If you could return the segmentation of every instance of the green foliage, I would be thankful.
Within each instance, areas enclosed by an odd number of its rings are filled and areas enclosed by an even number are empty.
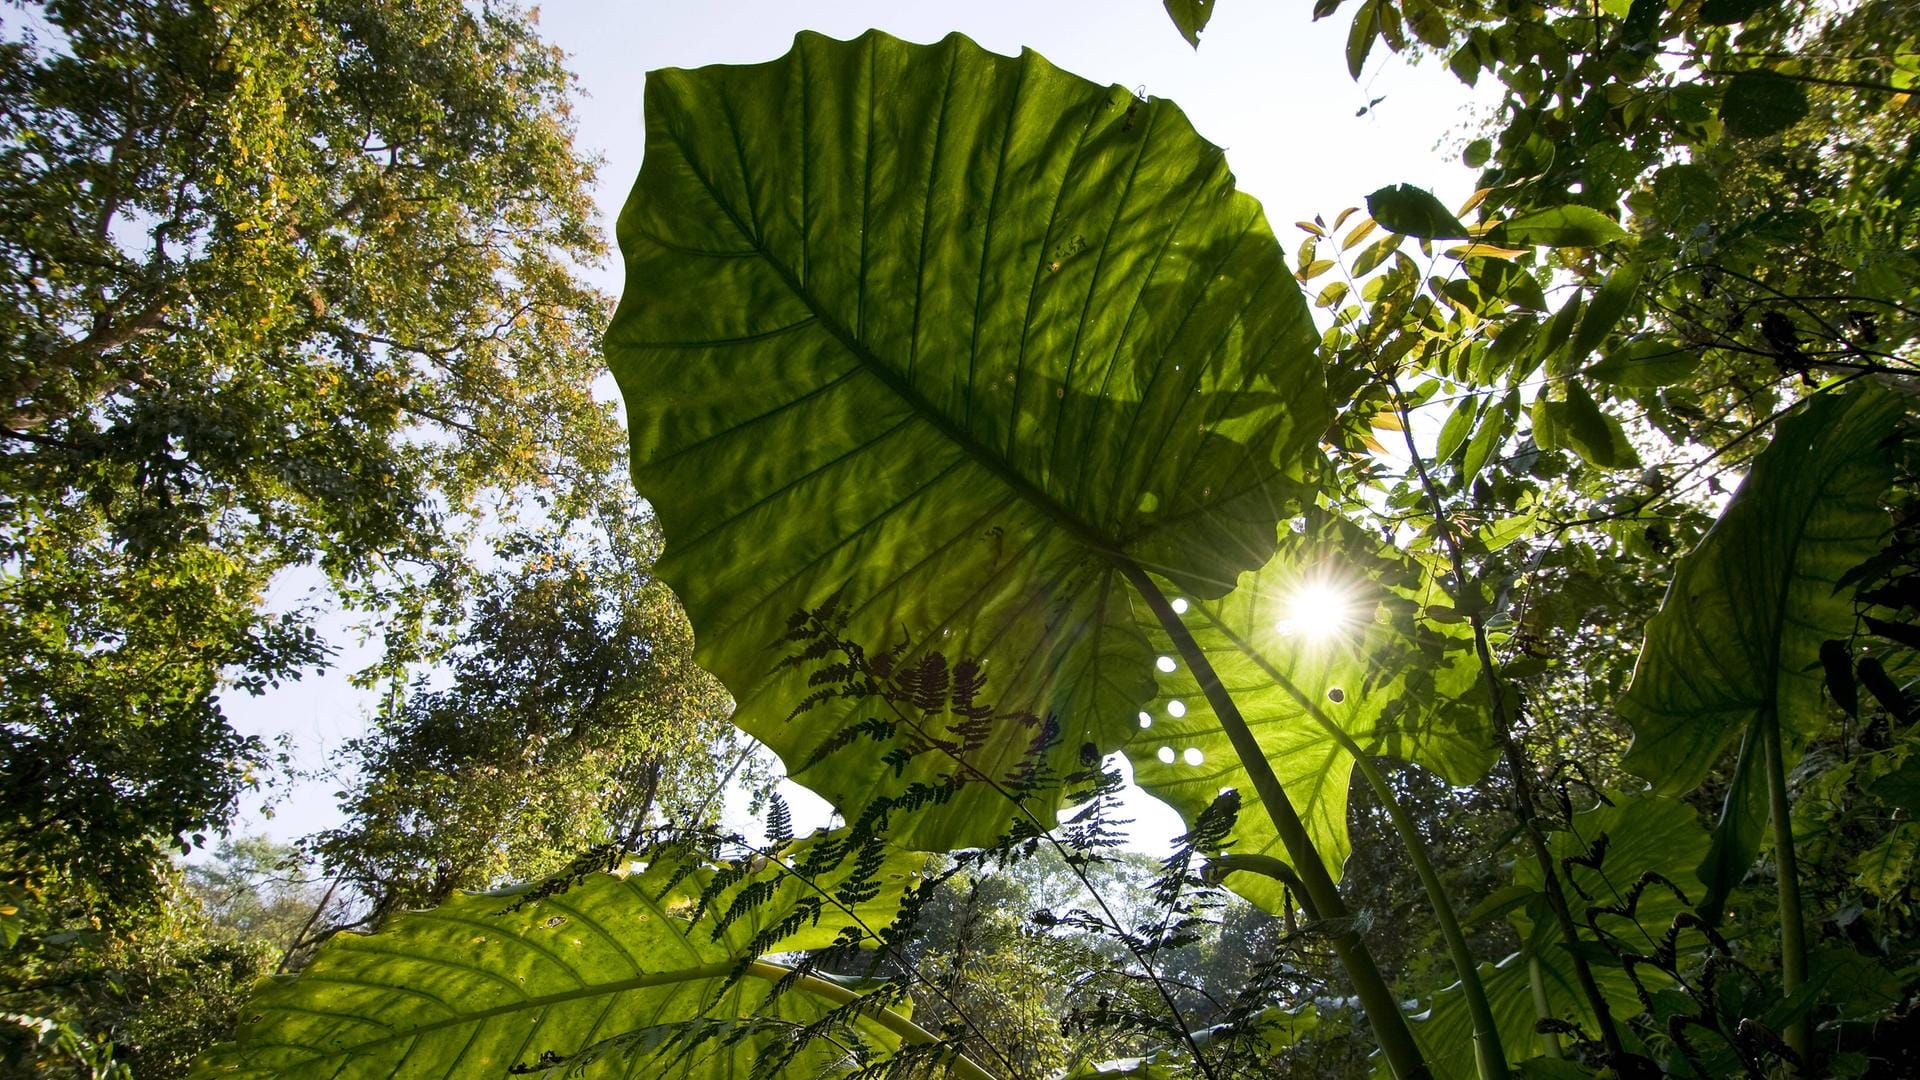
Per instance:
[[[838,982],[759,959],[763,954],[864,943],[888,925],[916,882],[922,858],[898,854],[870,864],[836,837],[824,836],[746,861],[709,866],[665,850],[642,868],[610,855],[532,888],[460,896],[433,911],[406,914],[379,936],[339,935],[296,977],[266,987],[254,997],[233,1043],[204,1057],[195,1076],[277,1076],[323,1069],[340,1076],[389,1076],[404,1071],[502,1073],[520,1065],[578,1076],[738,1076],[764,1056],[795,1052],[797,1069],[826,1068],[867,1041],[882,1049],[899,1037],[885,1010],[893,1001],[884,985],[863,994]],[[800,1030],[824,1020],[832,1039],[795,1046]]]
[[[97,878],[123,894],[155,884],[148,867],[169,845],[185,849],[225,822],[270,761],[265,747],[232,731],[219,704],[224,693],[259,693],[324,663],[331,650],[312,635],[309,605],[270,610],[266,590],[283,569],[315,565],[350,603],[392,615],[391,640],[401,643],[448,598],[482,494],[601,476],[613,465],[617,428],[590,391],[603,300],[576,280],[573,267],[602,250],[591,224],[590,165],[574,151],[565,111],[572,80],[525,14],[505,5],[328,0],[292,5],[147,1],[37,4],[0,51],[0,400],[0,643],[12,662],[0,690],[0,840],[9,862]]]
[[[627,499],[604,504],[590,523],[511,532],[494,545],[502,567],[477,583],[467,621],[443,667],[444,685],[395,688],[368,733],[344,745],[338,757],[355,780],[341,801],[346,821],[309,842],[327,869],[369,904],[374,922],[397,910],[435,905],[459,890],[487,889],[552,873],[577,851],[597,845],[629,843],[661,819],[689,826],[711,821],[733,749],[729,702],[715,681],[693,663],[691,634],[671,592],[652,573],[660,542],[652,521]]]
[[[1056,777],[1072,771],[1087,744],[1102,754],[1121,744],[1152,687],[1126,566],[1155,565],[1199,595],[1214,595],[1273,551],[1275,528],[1324,424],[1324,393],[1299,295],[1254,201],[1235,192],[1223,160],[1172,106],[1073,78],[1030,53],[1017,60],[990,55],[959,36],[922,48],[874,33],[844,44],[803,33],[786,59],[749,67],[664,72],[648,82],[648,157],[620,223],[631,288],[608,331],[607,348],[628,400],[637,485],[658,511],[669,543],[659,571],[684,594],[704,662],[736,695],[741,726],[780,753],[795,777],[851,812],[875,792],[943,779],[952,767],[936,754],[887,770],[860,740],[823,759],[815,754],[861,716],[817,708],[804,725],[786,721],[806,682],[770,663],[790,615],[844,595],[848,637],[877,650],[905,639],[908,662],[931,648],[979,662],[1002,709],[1058,724],[1045,764]],[[902,841],[935,848],[986,841],[1004,829],[1009,809],[987,785],[972,785],[904,826]],[[1001,726],[972,757],[995,776],[1022,757],[1034,733]],[[1056,795],[1040,791],[1033,811],[1050,817]]]
[[[231,1028],[254,982],[274,969],[321,898],[309,884],[272,884],[264,860],[279,864],[286,851],[242,840],[224,847],[215,860],[161,877],[162,893],[136,901],[95,895],[86,884],[63,878],[39,879],[31,890],[9,890],[17,937],[0,957],[0,994],[8,1018],[0,1026],[0,1072],[62,1080],[138,1077],[162,1080],[184,1076],[195,1056]],[[104,923],[93,912],[110,910],[113,921]]]
[[[1719,114],[1729,134],[1745,137],[1756,137],[1774,134],[1790,127],[1808,114],[1809,104],[1802,86],[1789,77],[1770,70],[1761,69],[1736,74],[1728,83]]]
[[[1763,726],[1778,726],[1789,770],[1807,742],[1827,726],[1822,641],[1851,635],[1855,612],[1841,585],[1846,573],[1881,550],[1891,524],[1883,507],[1892,470],[1884,448],[1903,406],[1886,392],[1862,390],[1851,395],[1820,395],[1780,424],[1776,437],[1699,547],[1681,563],[1662,612],[1648,624],[1647,641],[1634,681],[1617,706],[1636,734],[1622,765],[1654,781],[1657,792],[1683,793],[1701,784],[1730,744],[1739,739],[1740,758],[1728,787],[1711,863],[1704,871],[1716,898],[1724,898],[1751,865],[1769,814],[1759,746]]]
[[[1469,234],[1457,218],[1429,192],[1411,185],[1402,184],[1374,191],[1367,199],[1367,212],[1385,228],[1398,233],[1425,239],[1466,238]]]
[[[1469,634],[1426,569],[1341,521],[1316,513],[1280,536],[1280,550],[1264,568],[1244,574],[1234,590],[1221,600],[1193,600],[1186,623],[1243,715],[1293,801],[1330,873],[1337,878],[1347,855],[1348,794],[1356,752],[1417,763],[1462,786],[1480,778],[1491,764],[1480,672]],[[1165,675],[1127,750],[1140,785],[1195,820],[1223,788],[1251,791],[1248,776],[1185,663]],[[1271,855],[1291,862],[1268,820],[1250,812],[1235,826],[1233,852]],[[1241,872],[1228,879],[1233,889],[1270,911],[1285,910],[1280,882]],[[1150,634],[1159,649],[1171,651],[1163,631]]]
[[[1197,49],[1200,43],[1198,38],[1213,15],[1214,0],[1163,0],[1167,13],[1188,43]]]
[[[554,874],[513,897],[460,897],[369,937],[337,936],[305,975],[266,988],[223,1064],[375,1074],[521,1067],[543,1075],[1153,1076],[1161,1080],[1342,1073],[1498,1077],[1911,1074],[1916,929],[1913,683],[1920,670],[1920,510],[1911,435],[1916,341],[1914,29],[1902,4],[1488,4],[1480,0],[1365,0],[1351,14],[1345,60],[1357,76],[1380,43],[1501,84],[1497,114],[1465,147],[1479,190],[1455,212],[1408,184],[1301,228],[1294,281],[1258,210],[1174,107],[972,46],[803,37],[781,61],[651,77],[647,161],[619,227],[631,277],[606,345],[628,401],[637,477],[667,536],[659,575],[685,593],[706,662],[740,697],[735,719],[838,805],[847,828],[796,842],[777,802],[759,848],[693,828],[646,849],[644,870],[614,857],[651,820],[705,823],[716,747],[723,705],[689,667],[687,634],[649,565],[657,539],[630,509],[581,531],[594,482],[567,487],[539,522],[505,530],[498,573],[471,576],[445,545],[458,526],[389,519],[426,503],[347,501],[367,530],[336,543],[263,480],[222,506],[279,530],[264,549],[191,531],[147,551],[62,456],[165,394],[91,368],[139,355],[166,387],[187,354],[141,348],[177,337],[210,356],[342,357],[334,330],[213,341],[232,309],[210,288],[186,331],[144,329],[25,388],[69,409],[19,414],[4,436],[50,479],[27,501],[47,611],[91,622],[202,620],[262,687],[317,660],[296,616],[269,626],[246,589],[199,612],[197,577],[156,609],[83,603],[60,583],[205,549],[237,586],[316,558],[353,597],[404,601],[387,677],[424,658],[419,619],[471,615],[449,679],[399,695],[353,754],[368,769],[325,853],[381,916],[518,873]],[[376,477],[424,477],[456,519],[478,487],[526,479],[452,433],[441,441],[322,447]],[[1156,869],[1118,855],[1119,747],[1192,831]],[[169,269],[240,249],[319,259],[332,237],[234,226],[172,247],[165,217],[151,245]],[[0,896],[14,954],[40,964],[62,943],[35,890],[64,865],[50,849]],[[112,1069],[134,1026],[46,1008],[32,1050]],[[85,343],[127,285],[93,277],[36,331]],[[325,286],[362,333],[434,319],[417,306]],[[135,686],[66,662],[25,666],[45,700]],[[149,449],[140,505],[178,525],[186,483]],[[892,843],[959,850],[934,884],[906,891]],[[373,551],[406,551],[449,568],[432,586],[366,570]],[[300,316],[299,275],[259,291],[227,263],[233,298]],[[494,414],[447,369],[418,383],[463,404],[450,431]],[[1317,642],[1295,603],[1315,585],[1340,628]],[[9,631],[36,657],[65,641],[45,617]],[[220,919],[286,926],[257,888]],[[563,395],[556,439],[607,434]],[[345,365],[397,377],[395,336]],[[167,709],[216,686],[188,663]],[[1168,5],[1195,45],[1210,4]],[[37,72],[32,49],[8,53],[10,88]],[[94,168],[135,153],[92,135]],[[492,290],[437,292],[458,313]],[[293,379],[296,412],[329,395]],[[1317,357],[1299,285],[1321,311]]]
[[[1573,969],[1571,948],[1593,951],[1597,962],[1593,969],[1614,1017],[1625,1021],[1642,1011],[1642,995],[1663,991],[1674,983],[1656,960],[1663,939],[1690,911],[1687,905],[1701,895],[1696,869],[1709,843],[1691,807],[1677,801],[1645,798],[1621,799],[1572,815],[1552,837],[1549,852],[1571,889],[1569,902],[1576,924],[1596,937],[1571,946],[1547,911],[1541,867],[1529,860],[1516,863],[1513,885],[1494,896],[1521,939],[1520,949],[1496,965],[1485,965],[1481,974],[1507,1050],[1515,1063],[1559,1048],[1561,1040],[1539,1029],[1541,1021],[1590,1041],[1597,1040],[1596,1018]],[[1430,1018],[1415,1028],[1440,1076],[1474,1076],[1470,1025],[1460,992],[1452,988],[1437,993]]]

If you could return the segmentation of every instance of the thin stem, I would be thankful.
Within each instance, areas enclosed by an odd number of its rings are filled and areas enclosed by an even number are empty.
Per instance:
[[[1342,741],[1348,745],[1358,768],[1389,817],[1427,893],[1430,906],[1438,922],[1462,988],[1473,1025],[1477,1072],[1481,1080],[1501,1080],[1508,1076],[1507,1061],[1496,1024],[1473,957],[1445,889],[1428,855],[1416,823],[1395,795],[1369,755],[1360,752],[1342,733]]]
[[[1216,881],[1233,872],[1249,872],[1276,880],[1297,897],[1309,919],[1316,920],[1320,917],[1299,878],[1285,862],[1274,857],[1256,853],[1229,853],[1214,857],[1207,862],[1207,874]]]
[[[1763,71],[1769,75],[1793,81],[1816,85],[1864,90],[1896,95],[1903,92],[1900,88],[1887,83],[1850,79],[1840,79],[1785,72],[1774,69],[1763,69],[1759,68],[1734,70],[1709,68],[1702,71],[1705,75],[1717,77],[1737,77]]]
[[[1778,714],[1769,709],[1761,719],[1761,732],[1765,754],[1770,812],[1774,840],[1782,958],[1782,987],[1784,996],[1790,998],[1805,983],[1807,965],[1805,935],[1798,878],[1797,857],[1792,833],[1791,808],[1786,787]],[[1810,1041],[1804,1015],[1792,1021],[1784,1033],[1787,1044],[1800,1058],[1802,1075],[1810,1075]]]
[[[941,1039],[894,1010],[882,1007],[864,1014],[908,1044],[923,1045],[942,1043]],[[835,981],[811,975],[801,975],[792,986],[842,1007],[858,1002],[864,995]],[[1000,1080],[995,1075],[957,1050],[946,1063],[949,1075],[957,1080]],[[746,970],[747,975],[776,983],[792,975],[792,969],[766,961],[753,961]]]
[[[1527,957],[1530,989],[1537,1020],[1552,1020],[1552,1011],[1546,993],[1542,966],[1537,955],[1531,954]],[[1556,1059],[1562,1058],[1563,1054],[1558,1035],[1551,1032],[1541,1033],[1546,1056]]]
[[[1493,1015],[1473,957],[1445,889],[1429,857],[1416,823],[1405,809],[1368,753],[1308,695],[1270,661],[1205,608],[1201,609],[1216,631],[1222,634],[1278,686],[1350,756],[1389,817],[1425,889],[1466,998],[1474,1032],[1477,1073],[1481,1080],[1500,1080],[1508,1075],[1506,1059]],[[1305,890],[1296,883],[1287,882],[1304,895]]]
[[[1365,945],[1348,920],[1350,914],[1309,835],[1255,737],[1209,661],[1157,585],[1139,565],[1118,557],[1114,560],[1185,659],[1252,782],[1300,879],[1303,896],[1329,925],[1331,944],[1355,989],[1392,1075],[1399,1080],[1418,1080],[1432,1076],[1393,995]]]
[[[1393,398],[1412,466],[1433,511],[1436,527],[1448,551],[1458,593],[1455,605],[1468,613],[1484,683],[1489,696],[1491,725],[1514,786],[1514,809],[1533,856],[1543,872],[1545,892],[1561,933],[1570,945],[1581,940],[1534,809],[1530,767],[1514,735],[1505,691],[1485,631],[1485,616],[1476,597],[1468,595],[1472,582],[1460,544],[1448,524],[1440,494],[1414,441],[1408,406],[1397,382],[1390,377],[1384,382]],[[1570,955],[1580,987],[1594,1013],[1604,1047],[1611,1060],[1623,1059],[1626,1052],[1608,1003],[1584,957],[1574,950]]]

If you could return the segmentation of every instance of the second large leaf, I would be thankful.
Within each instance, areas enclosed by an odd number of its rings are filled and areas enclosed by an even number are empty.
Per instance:
[[[669,542],[660,570],[687,603],[702,660],[737,696],[740,723],[779,752],[797,777],[851,812],[914,788],[942,790],[939,810],[914,816],[907,839],[930,847],[982,842],[1006,826],[1009,808],[988,778],[1070,775],[1087,754],[1116,748],[1153,688],[1150,654],[1121,567],[1135,561],[1198,595],[1213,595],[1272,553],[1277,523],[1330,415],[1304,304],[1256,201],[1236,191],[1222,155],[1173,106],[1062,73],[1037,55],[994,56],[958,35],[921,47],[874,32],[847,43],[802,33],[788,56],[762,65],[653,72],[648,81],[646,161],[618,229],[629,281],[606,346],[630,413],[637,484],[658,510]],[[962,769],[936,731],[919,730],[912,749],[844,737],[861,712],[820,707],[788,719],[809,688],[800,669],[779,667],[789,616],[837,598],[847,637],[868,647],[975,661],[1000,712],[1034,718],[972,740]],[[1050,816],[1055,792],[1044,791],[1031,811]]]

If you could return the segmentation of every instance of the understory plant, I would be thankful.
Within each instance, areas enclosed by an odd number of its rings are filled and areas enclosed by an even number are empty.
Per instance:
[[[1360,210],[1301,221],[1291,261],[1254,201],[1176,107],[952,37],[934,45],[801,34],[786,57],[752,66],[667,71],[649,77],[647,156],[618,227],[629,285],[605,339],[625,399],[638,489],[667,537],[657,570],[687,605],[701,663],[727,685],[736,723],[830,802],[840,825],[794,838],[783,809],[762,840],[662,827],[630,851],[595,849],[566,872],[515,892],[463,897],[370,936],[342,936],[304,974],[266,989],[206,1074],[1013,1077],[1026,1066],[971,1036],[965,1006],[909,947],[913,926],[940,889],[993,867],[1046,853],[1089,887],[1040,932],[1102,940],[1134,990],[1092,1000],[1068,1024],[1122,1030],[1137,1054],[1068,1062],[1066,1076],[1234,1077],[1312,1052],[1317,1024],[1358,1026],[1387,1077],[1876,1075],[1913,1001],[1905,903],[1888,863],[1912,860],[1911,297],[1882,301],[1872,345],[1797,292],[1798,282],[1719,267],[1712,303],[1737,302],[1773,352],[1702,334],[1694,284],[1710,272],[1663,239],[1668,165],[1591,167],[1574,194],[1565,163],[1511,126],[1569,125],[1516,60],[1571,29],[1544,16],[1485,30],[1483,12],[1367,0],[1355,21],[1356,69],[1374,38],[1427,46],[1513,79],[1517,120],[1470,152],[1495,165],[1465,208],[1385,186]],[[1580,122],[1624,124],[1638,106],[1672,122],[1647,154],[1738,177],[1747,159],[1716,159],[1726,131],[1777,135],[1792,71],[1718,84],[1657,85],[1647,43],[1705,41],[1728,6],[1636,3],[1593,19],[1584,63],[1567,72],[1614,110]],[[1356,778],[1418,885],[1445,973],[1419,986],[1382,969],[1375,913],[1353,903],[1349,801]],[[1225,889],[1289,922],[1276,953],[1249,966],[1217,1021],[1196,1023],[1169,959],[1217,917]],[[1408,769],[1504,806],[1508,834],[1491,843],[1494,887],[1463,896],[1445,839],[1408,804]],[[1135,782],[1182,813],[1188,833],[1130,901],[1094,880],[1114,854],[1122,758]],[[1870,829],[1880,867],[1857,871],[1882,941],[1848,941],[1840,911],[1810,905],[1802,848],[1837,829]],[[1294,948],[1331,953],[1341,974],[1324,1001],[1306,1000],[1286,966]],[[1797,302],[1725,301],[1736,272]],[[1167,5],[1191,40],[1211,5]],[[1645,633],[1589,617],[1608,607],[1646,620]],[[1838,806],[1838,764],[1868,779]],[[915,1001],[939,1000],[940,1027],[913,1019]],[[1728,464],[1746,471],[1736,488],[1714,478]]]

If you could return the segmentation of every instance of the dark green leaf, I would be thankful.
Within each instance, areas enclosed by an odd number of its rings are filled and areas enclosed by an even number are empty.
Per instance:
[[[1477,927],[1512,912],[1538,895],[1538,891],[1530,886],[1519,884],[1511,884],[1501,888],[1488,896],[1461,920],[1462,927]]]
[[[1617,42],[1620,47],[1649,46],[1655,38],[1661,18],[1668,8],[1668,0],[1632,0],[1619,29]]]
[[[1436,460],[1444,461],[1450,458],[1466,441],[1478,412],[1479,400],[1477,396],[1467,394],[1455,407],[1443,425],[1436,444],[1435,454]]]
[[[1531,354],[1532,364],[1536,366],[1543,362],[1547,363],[1549,375],[1556,378],[1567,373],[1569,366],[1562,359],[1564,346],[1570,339],[1583,309],[1583,298],[1577,294],[1570,297],[1547,322],[1536,340]],[[1516,370],[1515,379],[1523,379],[1532,372],[1530,368],[1526,370]]]
[[[1638,289],[1643,273],[1643,266],[1637,261],[1630,261],[1613,270],[1595,293],[1573,338],[1569,359],[1569,366],[1579,366],[1602,342],[1628,309]]]
[[[1465,260],[1470,279],[1484,296],[1528,311],[1543,312],[1547,310],[1547,303],[1542,290],[1529,269],[1506,259],[1470,257]]]
[[[1164,0],[1165,10],[1188,43],[1197,49],[1200,35],[1213,14],[1214,0]]]
[[[1475,48],[1470,43],[1461,46],[1451,56],[1448,61],[1449,69],[1462,81],[1471,86],[1477,85],[1477,79],[1483,65]]]
[[[1835,580],[1880,548],[1890,524],[1882,502],[1892,469],[1880,447],[1902,410],[1899,400],[1882,391],[1865,389],[1849,395],[1815,395],[1784,421],[1708,535],[1681,563],[1662,609],[1650,622],[1632,684],[1617,708],[1635,734],[1623,764],[1669,795],[1693,790],[1707,777],[1731,742],[1742,740],[1742,759],[1753,758],[1758,725],[1777,719],[1790,769],[1806,740],[1825,723],[1821,644],[1852,632],[1852,601],[1834,593]],[[1755,838],[1767,812],[1763,785],[1749,782],[1737,803],[1731,794],[1721,828]],[[1733,858],[1712,876],[1723,891],[1745,867]],[[1752,850],[1742,841],[1734,855]]]
[[[1475,377],[1480,383],[1492,383],[1511,374],[1508,370],[1522,357],[1528,355],[1525,351],[1540,327],[1538,320],[1530,316],[1509,321],[1499,329],[1492,345],[1486,352],[1481,363],[1476,366]]]
[[[1490,238],[1497,243],[1557,247],[1595,247],[1626,236],[1625,230],[1615,221],[1599,211],[1584,206],[1570,205],[1523,213],[1503,223]]]
[[[1828,690],[1836,704],[1850,715],[1858,716],[1858,698],[1851,655],[1846,643],[1842,640],[1830,639],[1821,643],[1819,654],[1825,673]]]
[[[1861,659],[1856,667],[1859,680],[1890,714],[1903,723],[1909,719],[1906,700],[1899,687],[1889,675],[1878,658],[1869,656]]]
[[[1920,815],[1920,754],[1911,754],[1898,767],[1872,781],[1867,788],[1873,795],[1889,804],[1900,808],[1910,815]]]
[[[1757,731],[1751,728],[1743,732],[1733,771],[1722,794],[1720,808],[1711,837],[1710,849],[1698,872],[1708,888],[1698,907],[1702,918],[1717,924],[1732,890],[1741,884],[1762,846],[1765,827],[1770,818],[1763,753]]]
[[[1563,950],[1569,955],[1583,960],[1591,967],[1596,968],[1617,967],[1622,966],[1620,956],[1613,950],[1596,941],[1582,939],[1574,942],[1560,941],[1555,944],[1556,948]]]
[[[1591,464],[1604,469],[1620,469],[1637,467],[1640,460],[1617,417],[1603,412],[1578,380],[1569,380],[1565,386],[1566,399],[1554,402],[1543,396],[1536,400],[1533,414],[1537,439],[1545,449],[1571,449]]]
[[[1756,13],[1775,4],[1779,0],[1704,0],[1700,7],[1699,18],[1702,23],[1709,25],[1728,25],[1743,22]]]
[[[1426,239],[1466,238],[1469,234],[1452,212],[1428,191],[1411,185],[1402,184],[1378,189],[1367,197],[1368,213],[1383,227],[1400,234]]]
[[[1379,8],[1383,0],[1366,0],[1356,12],[1350,28],[1346,49],[1347,66],[1352,78],[1358,79],[1380,27]]]
[[[1913,625],[1888,621],[1872,616],[1865,616],[1864,621],[1867,629],[1874,634],[1914,649],[1920,649],[1920,628]]]
[[[1699,366],[1699,352],[1664,339],[1647,337],[1631,340],[1584,370],[1582,374],[1604,384],[1629,387],[1654,387],[1671,385],[1690,377]]]
[[[920,47],[874,32],[848,43],[805,32],[787,57],[765,64],[656,72],[648,77],[646,160],[618,230],[630,281],[606,340],[628,406],[636,483],[658,512],[668,541],[659,571],[687,603],[701,660],[736,696],[738,723],[781,754],[796,778],[851,813],[916,784],[944,785],[961,769],[946,753],[919,753],[900,769],[881,765],[889,746],[833,740],[865,714],[853,703],[828,702],[794,723],[786,717],[811,692],[804,670],[781,666],[789,617],[838,597],[846,637],[873,651],[903,644],[907,662],[938,652],[985,666],[1000,711],[1058,721],[1041,763],[1056,778],[1076,771],[1082,747],[1117,748],[1152,692],[1152,662],[1119,562],[1161,567],[1190,595],[1212,595],[1271,556],[1293,487],[1331,418],[1306,306],[1261,212],[1176,107],[1067,75],[1033,53],[999,57],[957,35]],[[904,823],[915,845],[943,849],[993,839],[1014,810],[991,784],[974,783]],[[1027,724],[999,724],[974,758],[1005,774],[1035,740]],[[1044,819],[1060,792],[1046,789],[1030,802]]]
[[[1808,114],[1809,106],[1803,86],[1795,80],[1771,71],[1757,70],[1736,74],[1727,87],[1720,111],[1721,118],[1730,134],[1745,137],[1758,137],[1773,134],[1792,126]]]
[[[1515,1068],[1522,1080],[1593,1080],[1596,1074],[1584,1066],[1574,1061],[1556,1057],[1538,1057],[1515,1063]]]
[[[1491,158],[1492,144],[1488,139],[1483,138],[1474,140],[1468,144],[1463,153],[1463,163],[1470,168],[1480,168]]]
[[[1498,407],[1487,411],[1469,442],[1461,465],[1460,480],[1463,486],[1472,481],[1515,428],[1519,411],[1519,391],[1510,391]]]

